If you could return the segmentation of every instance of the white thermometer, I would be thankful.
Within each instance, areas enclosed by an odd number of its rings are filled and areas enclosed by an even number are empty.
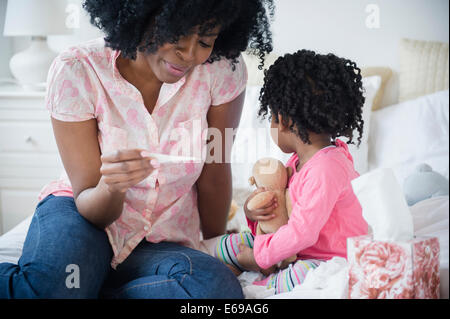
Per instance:
[[[183,156],[176,156],[164,154],[155,153],[151,153],[146,156],[156,159],[160,163],[165,163],[184,162],[199,162],[200,160],[199,158]]]

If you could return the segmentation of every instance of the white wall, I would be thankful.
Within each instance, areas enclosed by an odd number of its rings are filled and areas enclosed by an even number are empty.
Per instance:
[[[50,47],[57,52],[59,52],[69,46],[94,38],[102,36],[101,32],[90,24],[87,14],[81,7],[83,0],[60,0],[62,1],[66,1],[68,5],[74,5],[78,7],[79,11],[79,27],[72,29],[72,34],[63,36],[48,36],[48,42]],[[22,50],[28,46],[30,41],[29,37],[4,37],[3,32],[6,10],[7,0],[0,0],[0,78],[11,77],[11,74],[9,70],[9,60],[13,54]],[[69,10],[67,13],[67,19],[74,12]]]
[[[58,53],[68,47],[94,38],[103,36],[102,32],[90,24],[88,15],[85,10],[81,7],[83,0],[60,0],[62,1],[66,1],[68,5],[74,5],[78,7],[79,21],[79,27],[71,28],[72,32],[72,35],[50,36],[48,38],[48,42],[50,47]],[[27,47],[29,43],[29,37],[17,37],[12,39],[12,51],[15,52],[21,51]],[[68,20],[72,16],[76,15],[75,11],[69,10],[66,14]],[[1,1],[7,1],[5,0],[0,0]]]
[[[449,0],[275,0],[276,8],[275,20],[272,26],[274,37],[274,51],[279,54],[296,51],[300,49],[309,49],[322,53],[332,52],[340,56],[352,59],[361,66],[389,66],[396,72],[399,66],[398,51],[399,40],[404,37],[416,39],[448,42],[449,34]],[[49,45],[58,52],[66,47],[95,37],[102,36],[101,32],[91,26],[85,11],[80,9],[80,25],[71,36],[55,36],[49,37]],[[29,40],[25,37],[11,39],[0,36],[0,77],[8,72],[8,61],[13,52],[17,52],[27,46]],[[366,26],[366,20],[370,13],[365,12],[368,4],[376,4],[380,11],[380,28],[371,29]],[[382,104],[391,104],[396,102],[397,95],[398,76],[395,72]],[[4,12],[6,0],[0,0],[0,30],[3,30],[4,18]],[[81,7],[82,0],[68,0],[68,3],[76,4]]]
[[[275,52],[281,54],[289,52],[294,52],[300,49],[309,49],[321,53],[333,53],[353,60],[360,66],[388,66],[393,69],[394,75],[389,84],[383,104],[388,105],[397,101],[398,74],[399,62],[398,54],[399,50],[399,40],[404,37],[421,40],[428,40],[448,42],[449,36],[449,0],[274,0],[277,7],[273,28]],[[370,14],[365,12],[367,4],[375,4],[379,7],[380,29],[366,27],[366,20]]]

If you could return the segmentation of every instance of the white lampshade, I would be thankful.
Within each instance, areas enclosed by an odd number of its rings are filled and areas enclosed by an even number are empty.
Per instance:
[[[67,0],[8,0],[4,30],[4,36],[44,36],[71,33],[71,29],[67,28],[65,24],[66,14],[65,12],[67,4]]]

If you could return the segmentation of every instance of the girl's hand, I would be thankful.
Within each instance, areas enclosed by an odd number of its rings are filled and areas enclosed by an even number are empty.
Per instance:
[[[253,211],[248,209],[247,205],[249,201],[259,193],[266,191],[268,190],[263,187],[259,187],[261,188],[256,189],[247,199],[244,205],[244,210],[246,217],[252,221],[267,221],[275,217],[275,213],[274,215],[273,212],[278,206],[277,199],[275,195],[273,199],[273,200],[263,207],[259,209]]]
[[[101,181],[106,184],[109,191],[113,193],[115,192],[124,193],[131,187],[139,183],[149,176],[154,170],[160,167],[160,165],[157,160],[149,157],[149,152],[142,149],[127,149],[105,154],[101,156],[101,162],[102,164],[100,169],[101,177]]]

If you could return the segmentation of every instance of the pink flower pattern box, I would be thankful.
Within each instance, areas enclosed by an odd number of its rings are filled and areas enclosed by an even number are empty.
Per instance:
[[[350,299],[438,299],[440,286],[439,257],[440,248],[438,239],[434,237],[418,237],[409,241],[401,242],[375,241],[370,235],[348,238],[347,244],[349,268],[349,291],[348,295]]]

